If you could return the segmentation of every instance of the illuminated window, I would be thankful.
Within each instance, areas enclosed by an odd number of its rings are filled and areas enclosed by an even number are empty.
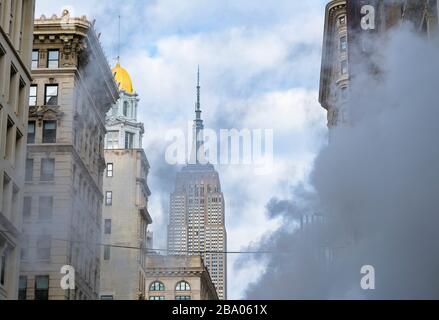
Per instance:
[[[106,206],[112,206],[113,198],[113,193],[111,191],[107,191],[106,193],[106,197],[105,200]]]
[[[113,177],[113,169],[114,167],[113,163],[108,163],[107,166],[107,177]]]

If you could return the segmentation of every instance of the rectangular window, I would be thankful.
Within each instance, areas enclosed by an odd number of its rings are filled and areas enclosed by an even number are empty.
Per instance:
[[[6,282],[5,284],[6,271],[7,259],[6,249],[5,251],[1,257],[0,258],[0,284],[1,286],[5,286]]]
[[[41,162],[41,173],[40,180],[43,181],[53,181],[55,176],[55,159],[42,159]]]
[[[33,144],[35,143],[36,129],[36,122],[34,121],[29,121],[28,124],[28,131],[27,140],[28,144]]]
[[[106,261],[110,260],[111,253],[110,249],[111,250],[110,246],[105,246],[104,249],[104,260]]]
[[[111,295],[102,295],[101,298],[101,300],[114,300],[113,296]]]
[[[346,60],[343,60],[341,63],[341,74],[344,75],[348,73],[348,64]]]
[[[40,236],[37,241],[37,250],[36,252],[38,261],[39,260],[49,260],[50,258],[51,244],[51,237],[49,236]]]
[[[112,206],[113,200],[113,193],[111,191],[107,191],[106,194],[105,200],[106,206]]]
[[[37,85],[31,85],[30,87],[29,102],[29,106],[36,106],[37,104]]]
[[[348,37],[344,36],[340,38],[340,50],[343,54],[344,53],[347,51],[347,38]]]
[[[48,50],[48,68],[53,69],[55,69],[59,67],[59,50]]]
[[[32,159],[27,159],[26,161],[26,165],[25,178],[26,182],[30,182],[33,181],[33,170],[34,160]]]
[[[32,53],[32,69],[37,69],[39,66],[39,59],[40,55],[39,54],[39,50],[33,50]]]
[[[187,301],[191,300],[191,296],[176,296],[176,300],[179,301]]]
[[[35,279],[35,300],[48,300],[49,296],[49,276],[36,276]]]
[[[26,300],[27,298],[27,277],[25,276],[20,276],[19,281],[19,291],[18,300]]]
[[[149,299],[151,301],[164,301],[165,299],[165,297],[163,296],[150,296]]]
[[[58,105],[58,85],[46,85],[45,90],[45,105]]]
[[[114,167],[113,163],[108,163],[107,166],[107,177],[113,177],[113,169]]]
[[[23,204],[23,218],[24,220],[28,220],[31,218],[32,210],[32,197],[24,197]]]
[[[39,211],[38,209],[39,215],[39,219],[42,220],[51,220],[53,216],[53,197],[49,197],[45,196],[39,198]]]
[[[119,132],[117,131],[109,131],[107,134],[107,149],[111,150],[118,149],[119,147]]]
[[[343,15],[338,18],[338,22],[339,26],[344,26],[346,23],[346,17],[347,16]]]
[[[43,143],[56,143],[57,124],[56,121],[44,121],[43,124]]]
[[[110,219],[106,219],[105,222],[105,230],[104,230],[107,235],[111,234],[112,230],[112,220]]]
[[[132,133],[126,132],[125,135],[125,149],[133,149],[134,147],[134,134]]]

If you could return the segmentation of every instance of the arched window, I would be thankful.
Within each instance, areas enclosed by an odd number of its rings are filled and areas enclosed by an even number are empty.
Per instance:
[[[126,101],[125,100],[123,107],[123,115],[126,117],[128,117],[129,113],[129,103]]]
[[[184,281],[179,282],[176,286],[176,291],[191,291],[191,288],[188,282]]]
[[[149,291],[164,291],[165,289],[165,287],[163,283],[158,281],[153,282],[150,286]]]

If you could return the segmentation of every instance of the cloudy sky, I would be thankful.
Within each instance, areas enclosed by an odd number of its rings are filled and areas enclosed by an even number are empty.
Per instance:
[[[287,197],[293,187],[306,180],[316,154],[327,141],[325,114],[317,103],[325,0],[279,0],[275,1],[249,0],[232,1],[226,0],[167,0],[153,1],[127,0],[123,1],[83,0],[58,1],[50,0],[37,0],[36,16],[59,14],[65,7],[75,16],[87,15],[89,19],[96,19],[96,30],[101,33],[101,40],[110,64],[115,65],[118,43],[118,15],[121,14],[121,63],[131,73],[135,89],[140,97],[140,120],[145,123],[146,132],[144,146],[151,165],[150,187],[153,193],[150,204],[156,248],[166,248],[166,228],[170,195],[178,167],[167,165],[164,156],[168,143],[163,137],[172,129],[186,129],[194,114],[196,75],[197,65],[201,67],[202,107],[206,127],[214,129],[274,129],[274,166],[271,173],[257,176],[252,166],[217,166],[226,200],[226,214],[229,250],[236,251],[257,243],[280,226],[280,222],[267,217],[266,206],[272,197]],[[265,267],[263,262],[238,267],[235,263],[238,257],[230,255],[228,262],[229,298],[241,298],[249,284],[258,280]]]

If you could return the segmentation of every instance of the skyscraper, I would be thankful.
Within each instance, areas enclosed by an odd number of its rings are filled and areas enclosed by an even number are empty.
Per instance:
[[[120,90],[120,98],[107,115],[106,120],[106,126],[107,132],[105,146],[105,159],[107,163],[106,174],[104,178],[104,189],[105,201],[103,210],[102,233],[105,246],[102,254],[100,299],[131,300],[141,299],[146,296],[145,270],[146,254],[148,247],[148,225],[153,222],[148,211],[148,199],[150,192],[147,181],[150,166],[142,146],[142,139],[144,132],[143,123],[137,121],[138,94],[134,91],[131,78],[128,72],[118,63],[112,71]],[[112,245],[141,248],[137,250],[110,247]]]
[[[204,156],[203,121],[201,117],[200,84],[200,75],[198,70],[197,100],[195,111],[196,116],[193,128],[193,146],[190,164],[186,165],[177,175],[175,189],[171,195],[170,214],[168,229],[168,249],[171,254],[201,255],[215,285],[219,298],[225,300],[227,296],[227,258],[225,253],[227,249],[227,237],[225,225],[225,204],[218,173],[211,164],[205,163]]]

